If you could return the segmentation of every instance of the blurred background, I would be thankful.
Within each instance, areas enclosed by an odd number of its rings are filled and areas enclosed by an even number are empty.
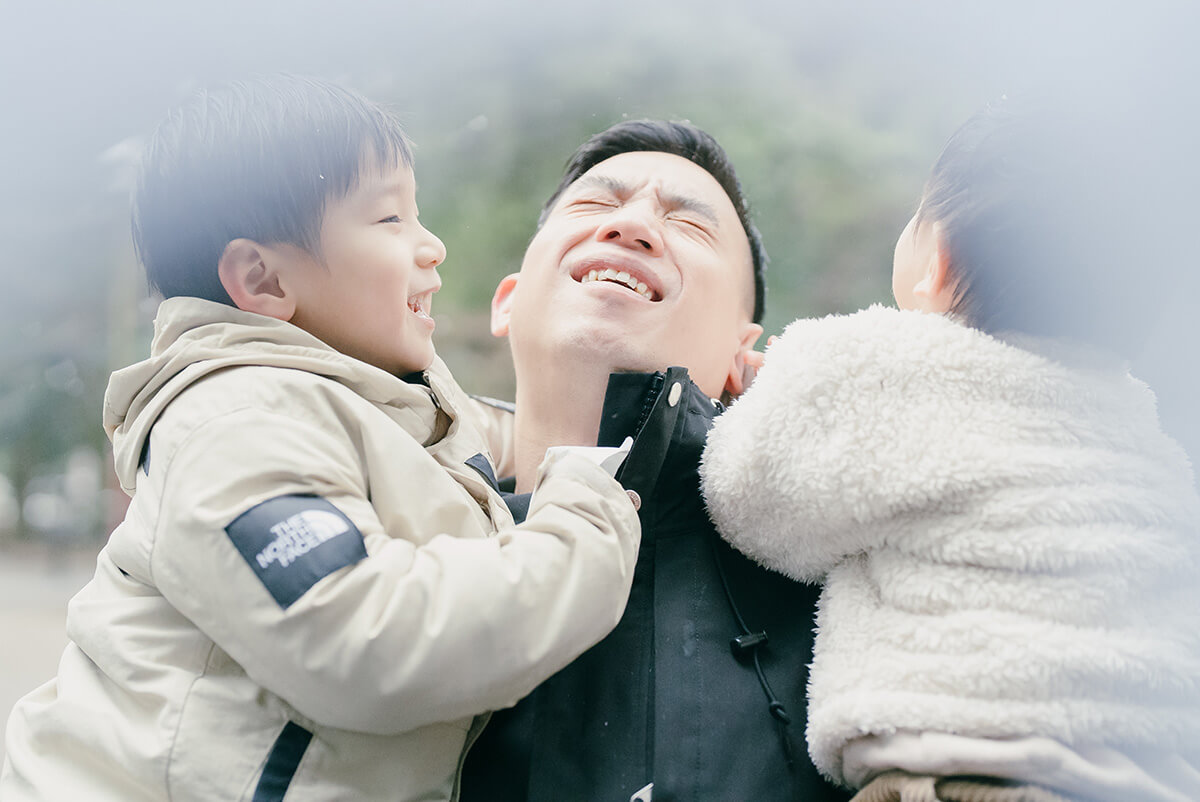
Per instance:
[[[714,134],[734,159],[771,256],[766,329],[775,333],[796,316],[846,311],[889,298],[894,240],[915,208],[925,175],[948,135],[986,101],[1062,78],[1118,82],[1137,72],[1166,104],[1195,105],[1200,77],[1195,2],[872,0],[764,2],[545,2],[345,3],[112,0],[104,3],[5,2],[0,33],[0,541],[0,716],[22,694],[54,673],[66,600],[90,575],[92,557],[124,510],[99,418],[108,373],[147,355],[153,309],[132,254],[128,218],[129,180],[141,140],[165,113],[199,88],[252,74],[284,71],[330,78],[384,102],[401,116],[416,143],[421,220],[448,245],[444,288],[436,299],[439,350],[468,391],[511,398],[513,380],[506,345],[487,334],[488,301],[500,276],[517,269],[541,204],[555,185],[567,157],[586,137],[623,118],[656,117],[690,120]],[[1131,265],[1125,280],[1158,282],[1171,305],[1134,371],[1158,391],[1165,424],[1195,454],[1200,453],[1200,404],[1195,355],[1200,336],[1195,266],[1187,252],[1173,265]]]

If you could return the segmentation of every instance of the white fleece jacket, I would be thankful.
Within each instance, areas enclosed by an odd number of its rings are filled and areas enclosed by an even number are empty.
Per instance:
[[[940,732],[975,739],[1052,738],[1080,751],[1111,747],[1133,754],[1178,754],[1200,767],[1200,590],[1199,506],[1186,456],[1158,427],[1153,393],[1118,365],[1083,349],[1027,338],[1002,341],[943,317],[874,306],[854,315],[795,321],[772,347],[752,388],[714,425],[702,465],[704,492],[713,518],[729,542],[766,565],[801,581],[824,580],[809,691],[808,742],[818,768],[844,782],[844,750],[855,740]]]

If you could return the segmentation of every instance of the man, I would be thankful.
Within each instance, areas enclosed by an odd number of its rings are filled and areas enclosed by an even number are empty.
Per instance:
[[[518,494],[529,489],[546,446],[563,444],[618,445],[628,434],[636,439],[618,478],[640,502],[643,539],[626,614],[608,637],[509,711],[498,712],[468,755],[463,800],[819,800],[848,798],[817,776],[804,745],[805,687],[817,590],[768,572],[732,550],[717,536],[704,511],[696,473],[707,430],[725,399],[741,393],[762,327],[764,253],[728,157],[710,136],[688,124],[639,121],[617,124],[577,150],[544,211],[519,273],[503,279],[493,300],[493,333],[510,338],[516,372],[515,475]],[[519,517],[523,497],[515,495],[510,504]]]

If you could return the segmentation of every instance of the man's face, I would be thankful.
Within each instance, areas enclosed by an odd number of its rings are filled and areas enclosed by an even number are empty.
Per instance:
[[[298,302],[292,322],[344,353],[398,375],[426,369],[434,358],[432,297],[442,284],[435,268],[446,256],[442,242],[418,222],[413,172],[403,165],[389,171],[365,170],[358,187],[345,198],[328,204],[321,231],[322,260],[290,245],[294,262],[289,285]]]
[[[752,346],[762,329],[749,321],[754,297],[749,243],[731,201],[709,172],[682,157],[658,152],[632,152],[615,156],[593,167],[564,191],[528,248],[516,284],[501,284],[495,303],[494,332],[509,333],[518,375],[549,368],[562,359],[595,359],[615,370],[654,371],[673,365],[686,366],[699,387],[713,398],[721,394],[731,373],[740,374],[739,351]]]

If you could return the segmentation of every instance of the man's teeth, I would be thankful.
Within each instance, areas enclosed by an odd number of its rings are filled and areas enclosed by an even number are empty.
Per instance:
[[[609,268],[601,270],[591,270],[580,279],[581,283],[587,283],[593,281],[612,281],[623,284],[649,300],[653,300],[652,294],[645,282],[640,282],[625,271],[619,271]]]

